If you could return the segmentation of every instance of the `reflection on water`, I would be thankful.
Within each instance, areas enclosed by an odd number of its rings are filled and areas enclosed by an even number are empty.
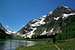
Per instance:
[[[15,50],[16,48],[16,47],[29,46],[35,45],[35,42],[31,41],[19,40],[11,40],[1,41],[0,39],[0,50]]]

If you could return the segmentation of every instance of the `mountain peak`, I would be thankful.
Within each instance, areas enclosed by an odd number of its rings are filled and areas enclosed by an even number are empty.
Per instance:
[[[67,6],[65,6],[61,5],[63,6],[58,6],[54,11],[50,11],[48,15],[45,15],[37,19],[33,19],[33,20],[29,22],[29,25],[27,25],[27,29],[23,29],[19,32],[24,33],[25,36],[26,34],[25,38],[28,37],[30,38],[34,35],[39,36],[37,35],[41,36],[39,35],[44,35],[45,33],[45,35],[49,34],[51,36],[52,35],[56,35],[54,34],[59,33],[63,31],[62,29],[64,28],[61,28],[65,25],[66,27],[66,24],[70,23],[66,21],[70,19],[67,17],[69,17],[75,15],[75,11]],[[72,18],[74,18],[73,16]],[[66,20],[66,18],[67,18],[67,19]],[[72,20],[70,20],[70,21],[71,21]],[[63,25],[62,26],[62,24],[63,24]],[[25,30],[25,31],[24,32],[24,30]]]

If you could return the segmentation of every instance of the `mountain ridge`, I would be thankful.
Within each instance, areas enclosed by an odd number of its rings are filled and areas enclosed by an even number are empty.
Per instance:
[[[16,34],[19,35],[25,38],[32,38],[44,35],[49,36],[49,37],[55,35],[59,33],[62,33],[65,26],[67,26],[70,22],[71,24],[72,20],[75,20],[70,18],[75,18],[70,16],[75,16],[75,10],[72,9],[66,6],[59,6],[61,7],[57,7],[53,12],[52,10],[49,14],[42,17],[38,19],[35,19],[31,21],[24,27],[22,28],[24,29],[22,29]]]

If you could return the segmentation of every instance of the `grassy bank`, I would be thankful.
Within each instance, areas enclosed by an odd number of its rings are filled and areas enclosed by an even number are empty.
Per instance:
[[[59,41],[55,44],[51,43],[53,42],[43,41],[38,42],[40,41],[38,41],[36,45],[28,47],[20,47],[15,50],[75,50],[75,42],[74,44],[75,40],[75,39],[70,39],[63,41]]]
[[[15,50],[42,50],[40,49],[45,50],[51,50],[49,49],[53,50],[57,50],[57,48],[55,48],[54,44],[48,43],[47,41],[43,42],[45,41],[39,41],[41,42],[38,41],[36,45],[28,47],[20,47]]]

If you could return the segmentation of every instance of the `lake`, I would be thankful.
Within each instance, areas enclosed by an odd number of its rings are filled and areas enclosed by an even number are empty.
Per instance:
[[[0,50],[14,50],[18,47],[28,46],[32,46],[36,44],[34,41],[30,41],[22,40],[4,40],[6,41],[0,40]]]

